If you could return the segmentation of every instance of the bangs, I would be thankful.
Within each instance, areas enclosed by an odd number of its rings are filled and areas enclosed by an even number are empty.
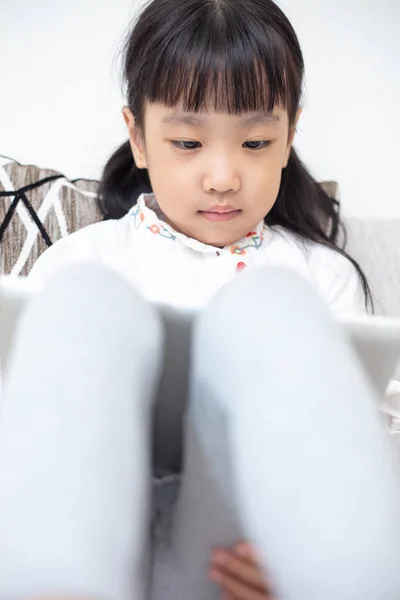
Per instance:
[[[210,110],[223,113],[234,114],[249,112],[272,112],[276,105],[287,110],[290,119],[294,117],[301,94],[301,82],[287,46],[274,30],[268,30],[264,24],[246,19],[246,26],[239,21],[211,19],[204,18],[202,23],[194,27],[182,27],[180,34],[163,41],[163,51],[158,53],[158,58],[143,82],[144,94],[149,102],[160,103],[172,108],[180,105],[186,112],[206,112]]]

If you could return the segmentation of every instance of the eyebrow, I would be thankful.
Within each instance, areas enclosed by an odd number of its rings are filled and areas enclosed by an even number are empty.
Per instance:
[[[203,127],[206,123],[206,118],[201,117],[196,114],[187,114],[175,113],[162,119],[162,124],[165,125],[170,124],[177,125],[184,124],[196,127]],[[240,118],[240,126],[243,127],[261,124],[266,125],[279,123],[282,119],[281,117],[272,113],[261,113],[256,115],[244,117]]]

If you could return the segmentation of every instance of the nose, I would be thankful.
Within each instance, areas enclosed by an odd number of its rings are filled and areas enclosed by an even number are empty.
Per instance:
[[[213,192],[224,193],[232,191],[237,192],[241,186],[241,180],[238,169],[230,157],[221,155],[217,156],[214,156],[209,162],[206,173],[203,179],[203,187],[205,192]]]

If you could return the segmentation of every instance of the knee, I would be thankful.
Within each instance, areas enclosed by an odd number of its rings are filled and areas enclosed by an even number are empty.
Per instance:
[[[160,368],[162,357],[163,331],[160,319],[156,311],[128,282],[112,271],[102,266],[69,266],[57,272],[40,292],[29,302],[18,323],[14,337],[10,367],[16,362],[36,365],[35,369],[43,370],[49,361],[60,372],[62,367],[55,364],[63,357],[66,370],[69,365],[80,373],[84,368],[101,369],[100,364],[121,372],[124,368],[129,371],[143,369],[143,365],[152,365],[151,372]]]
[[[301,327],[305,330],[308,322],[319,317],[325,318],[330,312],[306,280],[294,271],[274,267],[249,270],[224,287],[211,303],[198,320],[196,330],[196,337],[204,347],[208,347],[210,342],[222,352],[243,352],[246,345],[262,344],[266,342],[266,336],[273,338],[276,331],[280,338],[284,332],[292,327]]]
[[[50,279],[42,291],[33,298],[24,314],[24,320],[36,325],[42,330],[50,330],[56,335],[58,331],[76,327],[84,334],[85,330],[90,330],[93,334],[99,326],[102,333],[108,335],[115,329],[135,337],[142,334],[144,340],[159,340],[161,333],[160,321],[154,309],[142,297],[136,289],[116,273],[104,267],[95,265],[79,266],[62,268]]]

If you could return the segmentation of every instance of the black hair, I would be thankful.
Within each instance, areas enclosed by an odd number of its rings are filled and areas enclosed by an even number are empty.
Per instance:
[[[296,33],[282,10],[271,0],[152,0],[142,11],[126,38],[123,48],[123,81],[128,105],[140,130],[144,129],[144,109],[146,102],[163,104],[172,108],[182,103],[184,111],[196,112],[212,108],[217,111],[238,114],[251,111],[272,111],[276,105],[282,107],[288,112],[290,127],[294,127],[301,100],[304,74],[304,60]],[[367,307],[373,307],[372,295],[365,275],[359,265],[345,251],[345,244],[339,244],[340,232],[346,233],[339,214],[339,203],[328,195],[308,171],[292,147],[288,167],[283,170],[280,190],[275,204],[265,219],[266,224],[282,226],[304,240],[309,240],[331,248],[344,256],[354,265],[362,283]],[[136,168],[129,141],[114,153],[105,166],[100,184],[98,199],[104,218],[122,218],[136,202],[141,193],[152,193],[148,170]]]

